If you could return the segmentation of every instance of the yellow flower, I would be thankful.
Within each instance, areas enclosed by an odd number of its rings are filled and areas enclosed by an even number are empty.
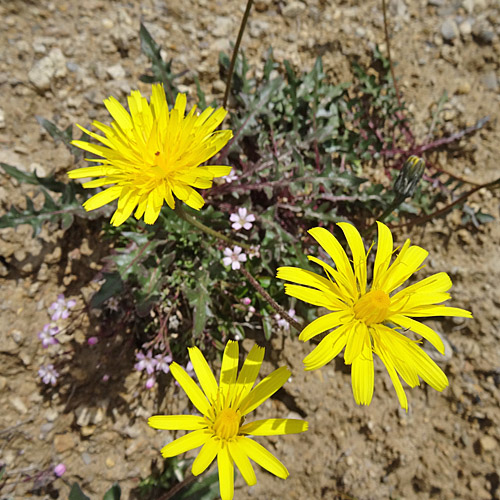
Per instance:
[[[104,145],[98,145],[78,140],[72,141],[73,145],[104,158],[90,161],[102,163],[100,165],[73,170],[67,174],[72,178],[98,177],[83,184],[86,189],[112,185],[90,198],[83,205],[88,212],[118,199],[118,207],[110,221],[115,226],[120,226],[135,210],[135,216],[138,220],[143,216],[146,224],[153,224],[157,219],[164,201],[174,210],[175,204],[174,196],[198,211],[204,204],[204,198],[192,188],[206,189],[212,187],[212,179],[228,175],[232,167],[224,166],[200,166],[224,147],[233,135],[230,130],[215,131],[228,113],[222,108],[216,109],[208,108],[199,115],[195,113],[196,106],[185,117],[186,95],[178,93],[174,107],[170,112],[162,85],[157,84],[152,87],[151,104],[136,90],[128,97],[130,115],[114,97],[104,100],[104,104],[114,120],[110,126],[94,121],[93,126],[103,132],[105,137],[78,127]]]
[[[171,372],[202,416],[188,415],[154,416],[148,419],[149,426],[157,429],[194,431],[177,439],[163,447],[161,451],[163,457],[172,457],[195,448],[202,447],[192,465],[192,473],[196,476],[205,471],[217,456],[221,500],[231,500],[234,494],[234,465],[236,465],[248,485],[256,485],[256,477],[249,458],[278,477],[286,479],[289,473],[284,465],[262,446],[247,435],[262,436],[300,433],[307,430],[307,422],[296,419],[267,419],[244,423],[245,416],[256,408],[281,388],[292,373],[284,366],[275,370],[252,389],[264,357],[264,348],[254,345],[247,357],[239,374],[237,375],[239,347],[237,342],[229,341],[224,350],[219,385],[200,350],[195,347],[189,349],[189,356],[203,392],[182,367],[175,363],[170,366]]]
[[[436,331],[410,317],[453,316],[472,318],[471,313],[462,309],[441,305],[451,297],[447,292],[452,286],[449,276],[442,271],[394,293],[412,274],[418,270],[428,254],[422,247],[410,246],[410,239],[406,240],[394,262],[390,265],[393,249],[393,239],[389,228],[378,221],[378,244],[371,286],[367,287],[367,255],[359,232],[351,224],[339,223],[352,253],[353,268],[345,252],[335,237],[325,228],[313,228],[309,232],[333,260],[335,268],[310,255],[308,259],[322,267],[328,278],[303,269],[291,267],[278,268],[277,277],[296,284],[284,284],[287,294],[314,305],[333,311],[316,319],[302,331],[299,338],[304,341],[333,328],[304,360],[305,370],[315,370],[327,364],[345,348],[344,363],[351,365],[352,389],[357,404],[369,405],[373,396],[374,378],[373,353],[377,354],[384,364],[394,385],[401,406],[407,410],[408,404],[399,376],[411,387],[419,386],[419,376],[436,390],[441,391],[449,384],[446,375],[415,342],[400,333],[397,328],[408,329],[428,340],[440,353],[444,354],[444,345]]]

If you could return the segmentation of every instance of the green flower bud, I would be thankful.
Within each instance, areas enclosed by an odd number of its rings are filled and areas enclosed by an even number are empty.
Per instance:
[[[425,164],[424,160],[416,156],[410,156],[405,162],[394,184],[394,189],[397,196],[404,199],[413,196],[420,180],[425,170]]]

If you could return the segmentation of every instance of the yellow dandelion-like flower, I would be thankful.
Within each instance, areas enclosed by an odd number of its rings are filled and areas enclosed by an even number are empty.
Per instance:
[[[212,179],[230,174],[231,166],[200,166],[224,147],[233,135],[230,130],[215,131],[227,114],[226,110],[208,108],[198,115],[194,106],[186,117],[186,95],[178,93],[174,107],[170,112],[162,85],[157,84],[153,87],[150,105],[139,91],[132,91],[128,99],[130,114],[113,96],[105,100],[104,104],[114,120],[109,126],[94,120],[94,127],[104,133],[104,137],[79,127],[103,145],[98,145],[78,140],[72,141],[73,145],[103,158],[86,160],[100,163],[100,165],[77,169],[67,173],[71,179],[93,177],[97,178],[83,184],[86,189],[112,185],[84,202],[83,206],[88,212],[118,199],[118,207],[110,221],[115,226],[120,226],[135,210],[135,217],[139,220],[142,216],[147,224],[153,224],[157,219],[164,201],[174,210],[175,204],[174,196],[198,211],[204,204],[203,198],[194,188],[204,189],[212,187]]]
[[[248,485],[256,485],[256,477],[250,459],[278,477],[286,479],[289,474],[284,465],[260,444],[246,436],[250,435],[259,436],[301,433],[307,429],[307,422],[296,419],[267,419],[244,423],[245,416],[256,408],[282,387],[292,373],[285,367],[278,368],[253,388],[264,357],[264,348],[254,345],[247,357],[239,374],[237,373],[239,349],[237,342],[229,341],[225,348],[222,363],[219,385],[201,351],[197,347],[189,348],[189,355],[202,390],[185,371],[182,367],[175,363],[170,364],[171,372],[202,416],[186,415],[153,416],[147,421],[152,428],[168,430],[184,430],[193,431],[164,446],[161,451],[163,457],[172,457],[195,448],[202,447],[192,465],[192,472],[195,476],[204,472],[217,456],[219,476],[220,492],[222,500],[231,500],[234,494],[234,465],[236,465]]]
[[[428,340],[440,353],[444,354],[444,345],[437,333],[411,317],[454,316],[472,318],[471,312],[462,309],[441,305],[451,297],[447,292],[453,285],[449,276],[442,271],[398,291],[395,291],[418,270],[429,253],[419,246],[410,246],[410,239],[406,240],[392,266],[393,240],[389,227],[378,221],[378,244],[371,286],[367,286],[367,256],[360,234],[351,224],[339,223],[352,253],[352,266],[345,252],[336,238],[325,228],[313,228],[309,232],[332,259],[336,269],[316,257],[308,256],[309,260],[321,266],[328,278],[303,269],[291,267],[280,267],[277,272],[277,277],[296,284],[285,284],[285,290],[287,294],[314,305],[333,311],[316,319],[302,331],[299,338],[304,341],[333,328],[304,360],[305,370],[315,370],[327,364],[345,348],[344,363],[351,365],[352,389],[357,404],[369,405],[372,399],[374,384],[373,353],[377,354],[384,364],[394,385],[401,406],[407,411],[408,403],[399,376],[411,387],[419,386],[419,377],[440,392],[449,384],[446,375],[416,343],[399,332],[397,328],[408,329]]]

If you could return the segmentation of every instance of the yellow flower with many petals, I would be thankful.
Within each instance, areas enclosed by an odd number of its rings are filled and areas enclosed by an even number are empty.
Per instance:
[[[201,351],[197,347],[189,348],[189,355],[195,372],[203,390],[198,386],[182,367],[175,363],[170,364],[170,371],[202,416],[184,415],[152,416],[148,422],[151,427],[166,430],[184,430],[193,431],[164,446],[161,451],[163,457],[172,457],[195,448],[202,447],[192,465],[192,474],[198,475],[205,471],[217,456],[221,500],[231,500],[234,494],[234,465],[236,465],[248,485],[254,485],[257,479],[249,458],[278,477],[286,479],[289,473],[284,465],[260,444],[247,436],[258,436],[292,434],[307,430],[307,422],[296,419],[267,419],[244,423],[246,415],[255,409],[282,387],[292,373],[285,367],[278,368],[253,388],[264,357],[264,349],[256,345],[252,348],[238,375],[238,364],[239,350],[237,342],[229,341],[225,348],[222,363],[219,386]]]
[[[333,311],[316,319],[302,331],[299,338],[304,341],[333,328],[304,360],[305,370],[315,370],[327,364],[345,348],[344,362],[351,366],[352,387],[355,400],[358,404],[369,405],[372,399],[374,384],[373,353],[377,354],[384,364],[394,385],[401,406],[407,410],[408,404],[399,376],[411,387],[419,386],[419,376],[435,389],[441,391],[449,384],[446,375],[415,342],[399,332],[398,328],[408,329],[428,340],[440,353],[444,354],[444,345],[438,334],[429,327],[411,318],[442,316],[472,317],[471,313],[462,309],[441,305],[451,297],[447,292],[452,286],[449,276],[443,272],[435,274],[405,288],[396,290],[419,269],[429,252],[416,245],[410,246],[410,239],[406,240],[392,266],[393,240],[389,227],[378,221],[378,245],[371,284],[367,285],[367,256],[360,233],[351,224],[339,223],[352,253],[352,266],[345,252],[336,238],[325,228],[313,228],[309,232],[333,260],[335,268],[315,257],[309,256],[309,260],[321,266],[326,273],[327,278],[310,271],[292,267],[280,267],[277,272],[277,277],[294,283],[284,285],[287,294],[314,305]]]
[[[135,217],[139,220],[142,216],[147,224],[153,224],[157,219],[164,201],[174,210],[175,204],[174,196],[196,210],[204,206],[204,199],[194,188],[204,189],[212,187],[212,179],[230,174],[231,166],[200,166],[224,147],[233,135],[230,130],[215,131],[228,113],[222,108],[215,110],[208,108],[198,115],[194,106],[186,117],[186,95],[178,93],[174,107],[170,112],[162,85],[153,85],[150,105],[139,91],[133,91],[128,98],[130,113],[113,97],[105,100],[104,104],[114,120],[110,127],[95,120],[92,125],[106,135],[102,136],[78,127],[103,144],[98,145],[79,140],[72,141],[73,145],[103,158],[98,160],[88,159],[101,165],[77,169],[67,173],[71,179],[93,177],[97,178],[83,184],[86,189],[112,185],[84,202],[83,206],[88,212],[118,199],[118,207],[110,221],[115,226],[120,226],[135,210]]]

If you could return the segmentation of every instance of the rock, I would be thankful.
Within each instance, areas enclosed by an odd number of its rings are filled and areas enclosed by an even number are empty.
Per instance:
[[[498,88],[498,82],[496,74],[493,70],[481,76],[481,81],[485,87],[491,90],[496,91]]]
[[[117,64],[108,68],[107,68],[106,72],[109,77],[114,80],[124,79],[126,75],[126,73],[124,69],[120,64]]]
[[[472,25],[470,21],[469,20],[465,20],[459,25],[459,29],[460,33],[463,37],[465,37],[469,36],[472,32]]]
[[[474,11],[475,1],[473,0],[463,0],[461,6],[470,14]]]
[[[5,388],[7,384],[7,379],[5,377],[1,376],[0,377],[0,392],[2,392]]]
[[[459,31],[457,25],[453,19],[446,19],[441,26],[441,35],[445,41],[449,42],[453,40],[458,37]]]
[[[92,435],[95,431],[96,430],[96,426],[94,425],[89,425],[81,427],[80,431],[83,437],[88,437]]]
[[[107,457],[105,461],[105,463],[108,468],[112,468],[116,465],[114,460],[112,458],[108,457]]]
[[[3,109],[1,107],[0,110],[0,129],[6,128],[5,127],[6,125],[5,120],[5,113]]]
[[[479,440],[480,446],[482,452],[489,452],[493,451],[497,448],[498,444],[496,439],[491,436],[485,435],[486,436],[482,436]]]
[[[12,396],[10,400],[11,405],[21,414],[25,415],[28,411],[28,409],[22,400],[19,396]]]
[[[65,58],[62,52],[59,48],[53,48],[48,55],[35,62],[28,74],[28,78],[35,88],[41,91],[48,90],[56,79],[64,77],[67,73],[66,62]]]
[[[477,41],[483,44],[491,44],[495,38],[495,34],[493,28],[489,22],[485,20],[476,23],[473,27],[472,32]]]
[[[306,10],[306,6],[301,2],[295,1],[291,0],[293,1],[287,3],[281,10],[282,15],[291,19],[294,19],[302,14]]]
[[[214,28],[211,33],[213,36],[218,38],[227,37],[231,35],[233,30],[233,22],[230,17],[224,16],[220,16],[217,20]]]
[[[252,38],[259,38],[265,35],[269,30],[269,25],[270,24],[265,21],[259,20],[257,19],[251,22],[249,29],[249,33]]]
[[[461,81],[463,82],[460,82],[457,88],[456,93],[460,95],[464,95],[469,94],[471,90],[471,86],[469,82],[465,81]]]
[[[299,1],[291,1],[286,4],[282,9],[282,13],[284,17],[289,18],[295,18],[302,14],[306,9],[305,4]]]
[[[72,434],[68,433],[58,434],[54,437],[53,445],[54,443],[54,448],[57,453],[62,453],[73,448],[75,444]]]
[[[444,0],[428,0],[428,2],[427,2],[429,6],[442,7],[444,4]]]
[[[91,457],[88,453],[84,452],[81,456],[82,460],[83,461],[85,465],[89,465],[92,461]]]

